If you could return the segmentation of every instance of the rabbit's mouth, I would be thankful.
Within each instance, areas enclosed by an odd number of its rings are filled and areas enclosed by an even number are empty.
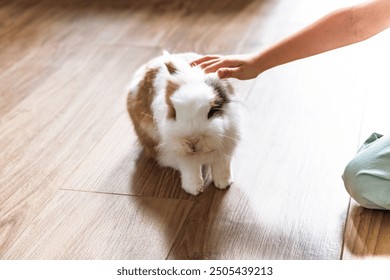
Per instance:
[[[215,149],[211,149],[207,150],[203,149],[202,150],[198,150],[186,151],[186,155],[190,157],[197,157],[208,156],[216,151]]]

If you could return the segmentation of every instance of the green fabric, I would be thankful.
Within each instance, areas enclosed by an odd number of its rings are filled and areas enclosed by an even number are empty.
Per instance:
[[[364,207],[372,209],[381,209],[390,210],[390,136],[382,136],[381,134],[373,133],[365,142],[359,150],[357,154],[349,163],[345,169],[343,176],[344,183],[347,191],[356,201]]]
[[[375,142],[377,140],[382,137],[384,136],[375,132],[371,134],[370,137],[369,136],[360,148],[359,148],[358,152],[359,152],[369,147],[371,143]]]

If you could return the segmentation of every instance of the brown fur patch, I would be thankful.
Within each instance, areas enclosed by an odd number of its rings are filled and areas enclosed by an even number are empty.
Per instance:
[[[153,121],[153,113],[151,107],[152,102],[156,93],[154,86],[154,81],[159,69],[152,68],[147,70],[143,79],[140,83],[138,88],[138,92],[129,92],[127,100],[127,106],[129,114],[133,122],[135,130],[138,136],[139,140],[141,144],[144,148],[147,155],[151,157],[155,157],[157,144],[153,136],[148,133],[147,129],[151,130],[155,129],[155,125]]]
[[[176,112],[172,102],[171,97],[177,90],[180,86],[180,85],[174,82],[169,80],[167,84],[166,91],[166,103],[168,106],[168,113],[167,118],[170,119],[176,119]]]
[[[171,75],[176,74],[178,70],[177,69],[173,63],[171,62],[166,62],[165,64],[168,70],[168,71]]]
[[[215,98],[210,104],[211,109],[210,110],[208,114],[208,118],[210,118],[214,116],[222,114],[224,104],[229,103],[230,99],[228,95],[232,93],[233,91],[232,87],[230,83],[226,84],[223,82],[219,80],[215,79],[209,79],[211,80],[206,80],[206,83],[214,89],[215,97]]]

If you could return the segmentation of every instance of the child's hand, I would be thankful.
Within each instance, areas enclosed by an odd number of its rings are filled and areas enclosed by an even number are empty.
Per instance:
[[[205,56],[194,61],[190,64],[193,66],[199,65],[206,73],[216,72],[220,79],[227,78],[234,78],[242,80],[252,79],[258,76],[260,73],[255,61],[256,56],[252,54],[247,54],[243,55],[227,55],[229,56],[211,55]]]

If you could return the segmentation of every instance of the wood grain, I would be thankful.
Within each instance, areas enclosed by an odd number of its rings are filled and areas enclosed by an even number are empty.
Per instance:
[[[390,253],[390,242],[389,244],[390,229],[389,225],[390,221],[390,216],[388,211],[383,211],[366,209],[360,206],[356,202],[352,202],[351,209],[348,217],[345,235],[345,241],[343,255],[343,259],[389,259]]]
[[[271,44],[333,9],[358,2],[358,0],[330,1],[289,0],[277,1],[253,0],[192,1],[138,0],[131,1],[21,0],[17,1],[0,1],[0,112],[0,259],[311,259],[339,259],[343,248],[343,233],[347,222],[344,240],[344,258],[389,257],[387,213],[366,211],[357,207],[347,218],[349,198],[342,185],[341,174],[344,166],[354,154],[364,132],[373,128],[367,113],[380,102],[384,103],[387,72],[383,71],[376,79],[366,73],[386,64],[387,59],[374,59],[373,45],[383,45],[380,55],[385,55],[385,36],[379,36],[372,41],[272,69],[255,80],[237,83],[242,112],[242,139],[234,158],[235,184],[226,191],[216,190],[211,183],[200,197],[191,197],[181,189],[178,172],[160,167],[142,153],[126,111],[126,86],[136,68],[165,49],[174,52],[193,51],[201,53],[235,53],[255,51]],[[366,97],[371,88],[377,93],[375,98]]]
[[[11,255],[5,255],[4,258],[19,259],[161,259],[166,256],[192,204],[193,203],[179,200],[143,198],[91,193],[64,191],[59,191],[53,199],[24,231],[19,240],[10,249]]]
[[[123,47],[109,48],[102,47],[96,49],[82,60],[73,61],[70,56],[68,61],[57,70],[50,74],[46,82],[30,88],[31,92],[12,110],[1,119],[0,130],[0,153],[1,157],[0,166],[0,183],[1,193],[0,198],[1,210],[0,228],[13,234],[6,234],[1,242],[1,255],[8,246],[31,220],[41,208],[54,194],[65,180],[105,134],[125,108],[122,102],[125,98],[125,88],[128,81],[129,73],[145,59],[149,58],[154,51],[144,52],[135,58],[131,55],[134,49]],[[92,72],[96,79],[89,79]],[[122,69],[118,73],[112,69]]]

